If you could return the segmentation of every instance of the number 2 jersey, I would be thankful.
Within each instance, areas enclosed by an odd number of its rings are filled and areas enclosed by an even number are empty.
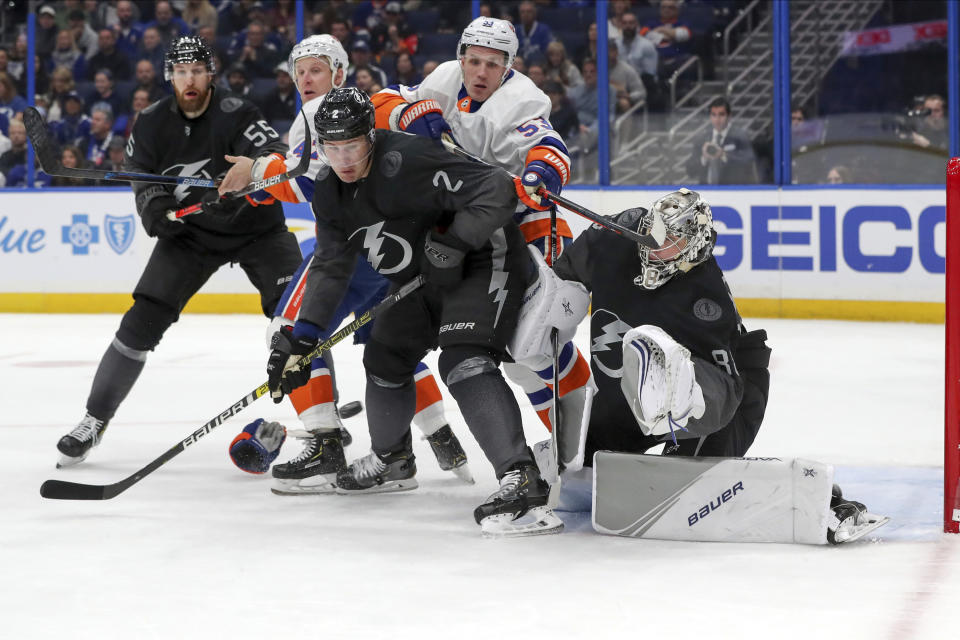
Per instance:
[[[130,170],[145,173],[213,179],[220,179],[232,165],[224,158],[224,154],[257,157],[271,152],[286,153],[286,146],[252,102],[214,86],[209,106],[198,118],[187,118],[179,108],[174,95],[164,98],[143,110],[138,117],[127,146],[125,167]],[[185,243],[196,249],[217,252],[229,252],[246,245],[265,232],[286,229],[281,205],[271,199],[257,206],[242,198],[223,205],[224,213],[219,215],[200,213],[183,218],[187,231],[182,236]],[[146,183],[133,183],[134,193],[138,196],[147,190],[161,186],[175,197],[181,208],[199,203],[202,197],[213,189],[184,185],[161,185]]]
[[[368,175],[352,183],[343,183],[327,165],[318,174],[313,199],[313,210],[316,217],[317,243],[308,276],[299,317],[325,329],[329,327],[335,311],[348,286],[358,254],[362,254],[374,269],[397,285],[405,283],[421,272],[426,235],[436,226],[477,250],[487,244],[492,234],[501,227],[523,246],[511,217],[517,200],[511,180],[497,170],[461,159],[440,148],[431,140],[399,132],[377,131]]]
[[[541,160],[557,172],[563,185],[570,179],[570,160],[565,143],[549,123],[551,100],[524,74],[511,70],[502,84],[486,101],[480,102],[471,99],[467,94],[459,61],[453,60],[442,63],[419,86],[393,85],[375,94],[372,99],[377,111],[377,127],[398,130],[400,113],[406,104],[429,99],[436,100],[458,143],[465,149],[489,162],[518,175],[530,161]],[[550,236],[550,212],[521,209],[517,221],[527,243]],[[573,238],[565,219],[558,216],[558,233],[564,238]]]

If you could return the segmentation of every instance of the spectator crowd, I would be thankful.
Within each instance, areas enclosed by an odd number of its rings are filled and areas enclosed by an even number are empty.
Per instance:
[[[287,57],[296,40],[296,8],[294,0],[155,0],[61,0],[29,5],[35,9],[34,105],[43,113],[56,140],[78,166],[106,167],[123,160],[120,152],[140,111],[171,92],[162,68],[166,44],[181,34],[197,34],[215,51],[218,85],[255,101],[273,128],[285,133],[296,113],[297,94],[287,67]],[[596,148],[599,133],[598,56],[607,56],[609,83],[605,88],[609,119],[637,123],[642,112],[668,112],[670,78],[694,55],[710,62],[713,36],[748,3],[744,0],[609,0],[606,44],[599,43],[594,4],[591,0],[498,0],[481,2],[480,14],[512,21],[520,44],[513,68],[529,76],[552,100],[551,121],[576,159]],[[347,83],[371,94],[393,84],[417,85],[441,62],[454,58],[460,33],[472,17],[470,2],[419,0],[306,0],[304,35],[327,32],[339,39],[350,56]],[[26,106],[27,27],[15,15],[13,32],[0,33],[0,186],[25,186],[26,172],[21,128],[15,125]],[[687,173],[708,182],[748,178],[755,173],[737,165],[751,143],[727,123],[692,148]],[[932,94],[923,109],[928,116],[910,132],[911,143],[920,146],[943,147],[946,136],[943,99]],[[38,171],[39,184],[59,183]],[[728,120],[732,113],[728,103],[723,104]]]

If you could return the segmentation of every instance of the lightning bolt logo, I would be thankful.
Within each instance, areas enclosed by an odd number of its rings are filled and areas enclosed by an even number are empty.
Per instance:
[[[494,301],[498,303],[498,307],[493,326],[497,326],[502,309],[508,293],[508,291],[505,287],[507,279],[507,273],[502,271],[493,270],[492,273],[488,293],[494,294]]]
[[[600,334],[594,337],[591,344],[591,350],[592,360],[599,371],[611,378],[622,378],[622,350],[621,345],[623,337],[632,327],[623,321],[615,314],[605,309],[598,309],[592,314],[591,325],[600,327]],[[610,355],[604,358],[612,362],[604,364],[598,354],[610,350]],[[617,345],[612,349],[610,345]]]
[[[412,258],[412,247],[403,237],[382,231],[384,220],[375,224],[358,228],[349,236],[348,240],[352,239],[354,235],[363,232],[362,246],[366,250],[367,260],[376,271],[383,275],[397,274],[411,264]],[[380,267],[381,263],[386,256],[381,250],[385,238],[390,238],[399,243],[403,252],[403,257],[396,266],[385,268]]]
[[[202,177],[208,179],[212,178],[206,171],[202,171],[203,166],[210,160],[205,159],[193,163],[177,165],[172,166],[162,172],[163,175],[178,175],[182,177]],[[191,186],[182,183],[174,189],[174,195],[178,202],[182,202]],[[179,168],[179,173],[176,172]]]

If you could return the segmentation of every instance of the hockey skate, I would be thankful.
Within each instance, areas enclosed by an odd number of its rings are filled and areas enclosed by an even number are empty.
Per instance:
[[[466,454],[459,441],[449,425],[445,425],[433,433],[423,437],[430,445],[441,469],[445,471],[451,471],[460,479],[469,484],[474,484],[474,479],[469,468]]]
[[[417,488],[415,456],[410,450],[392,453],[383,458],[371,451],[368,455],[357,459],[337,474],[337,494],[346,495],[351,494],[407,491]]]
[[[62,437],[57,444],[57,448],[62,455],[56,465],[57,469],[74,465],[83,461],[87,456],[92,448],[98,445],[108,425],[108,421],[99,420],[87,412],[84,417],[76,427],[68,434]]]
[[[303,451],[297,456],[286,463],[273,466],[272,471],[274,486],[270,489],[274,494],[287,496],[296,495],[331,494],[336,492],[336,483],[337,473],[346,467],[341,431],[314,432],[298,430],[293,430],[288,433],[305,441]]]
[[[490,496],[486,502],[475,509],[474,514],[475,520],[481,527],[482,535],[489,537],[517,537],[561,533],[564,524],[547,505],[550,491],[549,485],[541,477],[538,469],[533,462],[522,462],[516,464],[501,477],[499,490]]]
[[[829,543],[834,545],[851,542],[860,538],[889,522],[890,517],[877,515],[868,512],[863,504],[855,501],[843,498],[840,487],[834,483],[830,506],[832,511],[828,524],[827,539]]]

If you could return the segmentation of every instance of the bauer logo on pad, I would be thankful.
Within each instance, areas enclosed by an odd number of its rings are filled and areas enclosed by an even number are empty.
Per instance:
[[[116,216],[106,215],[103,226],[107,242],[110,248],[119,255],[124,253],[130,246],[133,240],[135,229],[135,221],[133,215],[123,216]]]

